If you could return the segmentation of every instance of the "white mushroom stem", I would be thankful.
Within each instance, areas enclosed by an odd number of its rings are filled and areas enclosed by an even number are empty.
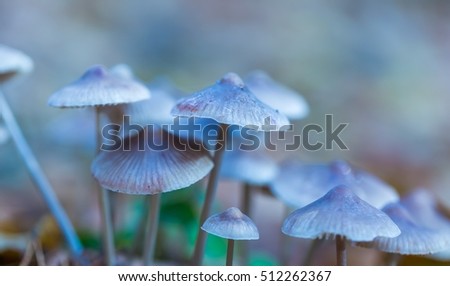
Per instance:
[[[233,265],[233,261],[234,245],[234,240],[232,239],[228,239],[227,252],[226,262],[226,266],[231,266]]]
[[[201,265],[203,259],[204,251],[206,240],[206,232],[202,231],[201,227],[208,217],[210,216],[212,204],[217,190],[218,181],[219,177],[220,169],[222,162],[223,155],[226,148],[226,144],[227,138],[226,134],[228,125],[222,124],[218,127],[217,142],[215,147],[215,151],[213,160],[214,166],[210,174],[207,187],[205,200],[203,206],[200,218],[199,228],[192,261],[193,265]]]
[[[160,202],[161,194],[154,194],[156,195],[151,195],[150,200],[150,204],[149,215],[146,226],[144,242],[144,265],[152,265],[154,262],[154,255],[157,236],[157,232],[159,220],[160,208]]]
[[[346,242],[346,238],[344,236],[338,235],[336,237],[336,245],[337,265],[340,266],[346,266],[347,264]]]
[[[99,196],[99,205],[101,213],[102,221],[102,226],[103,230],[102,232],[103,246],[106,258],[107,264],[111,266],[116,264],[113,227],[112,218],[111,206],[110,199],[110,195],[109,191],[102,188],[98,182],[96,184]],[[96,153],[99,152],[102,144],[101,129],[101,123],[100,112],[98,108],[95,108],[96,132]]]
[[[19,153],[23,160],[34,183],[38,189],[51,212],[62,233],[66,240],[70,250],[75,256],[80,257],[83,251],[82,245],[77,235],[71,222],[56,196],[54,191],[33,153],[21,131],[19,126],[2,92],[0,90],[0,112]]]

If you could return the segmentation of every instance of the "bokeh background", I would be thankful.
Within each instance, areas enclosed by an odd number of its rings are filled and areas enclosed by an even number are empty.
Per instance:
[[[311,162],[345,159],[376,174],[394,186],[403,194],[416,187],[426,187],[436,194],[443,205],[450,207],[450,121],[448,110],[450,103],[450,2],[440,0],[418,1],[323,0],[243,1],[176,0],[78,1],[27,0],[15,1],[0,0],[0,42],[23,51],[35,60],[35,71],[2,87],[28,140],[80,232],[85,233],[84,242],[95,248],[95,231],[98,227],[98,216],[89,168],[93,154],[93,114],[88,110],[58,110],[46,106],[50,94],[78,77],[93,64],[103,64],[109,67],[119,63],[126,63],[132,67],[138,77],[147,82],[160,75],[169,76],[180,89],[189,93],[209,85],[230,70],[242,75],[254,69],[264,69],[275,79],[301,92],[310,104],[311,114],[306,119],[296,122],[296,129],[311,123],[324,124],[325,114],[333,114],[335,122],[350,124],[341,135],[350,150],[344,151],[338,149],[317,151],[279,152],[272,155],[278,160],[295,157]],[[46,209],[33,187],[12,142],[0,146],[0,225],[4,231],[27,231],[46,214]],[[274,256],[279,246],[278,238],[273,236],[274,228],[278,229],[283,212],[279,204],[268,197],[260,197],[257,202],[255,222],[262,227],[262,235],[272,236],[255,244],[261,263],[276,263]],[[125,228],[123,239],[125,245],[134,245],[129,238],[139,216],[132,212],[143,206],[137,199],[134,205],[117,209],[118,222],[133,223]],[[219,196],[223,203],[217,209],[223,209],[234,203],[239,192],[237,184],[224,182],[220,186]],[[186,191],[165,200],[171,214],[186,206],[176,204],[184,197],[192,198]],[[175,216],[165,215],[167,237],[180,236]],[[370,264],[373,260],[358,259],[359,255],[355,255],[355,263]],[[180,214],[196,217],[190,208]],[[220,255],[210,251],[211,263]],[[223,245],[218,242],[212,249],[222,249]],[[274,212],[263,212],[270,206]],[[177,249],[186,254],[190,249]]]

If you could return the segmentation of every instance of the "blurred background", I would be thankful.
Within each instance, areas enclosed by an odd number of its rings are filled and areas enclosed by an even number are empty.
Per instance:
[[[211,84],[230,70],[243,75],[254,69],[265,69],[273,78],[301,92],[310,104],[310,117],[294,123],[298,129],[309,123],[324,124],[326,114],[333,114],[335,123],[349,123],[341,137],[350,150],[344,151],[338,149],[317,151],[279,152],[273,155],[277,160],[296,157],[308,162],[320,162],[335,159],[345,159],[380,176],[403,194],[416,187],[426,187],[435,193],[443,204],[450,208],[450,142],[448,106],[450,99],[450,20],[450,2],[441,0],[417,1],[286,0],[282,1],[257,0],[237,1],[180,0],[76,1],[10,1],[0,0],[0,43],[25,51],[35,62],[35,71],[2,87],[32,147],[79,231],[85,233],[84,242],[96,246],[94,231],[99,228],[95,194],[91,192],[93,183],[89,169],[94,150],[93,115],[90,110],[58,110],[47,106],[47,99],[53,92],[77,78],[89,67],[95,64],[103,64],[109,67],[119,63],[128,63],[139,78],[147,82],[159,75],[167,75],[182,90],[189,93]],[[34,226],[46,213],[46,208],[34,189],[13,144],[9,142],[0,146],[0,227],[5,231],[25,231]],[[260,211],[280,204],[269,197],[260,197],[257,202],[255,221],[262,229],[262,236],[278,231],[283,211],[278,206],[272,214]],[[258,241],[255,248],[262,249],[257,256],[261,264],[276,263],[277,238]],[[225,182],[220,185],[219,197],[225,202],[218,209],[232,206],[238,191],[237,185]],[[124,228],[123,244],[132,245],[130,237],[138,219],[124,210],[117,213],[121,220],[136,223]],[[165,200],[167,208],[179,210],[179,197],[192,198],[186,191]],[[176,219],[166,215],[166,233],[177,237]],[[353,263],[368,264],[375,262],[360,259]],[[143,205],[136,199],[134,211]],[[217,254],[211,251],[212,263]],[[195,191],[200,198],[203,191]]]

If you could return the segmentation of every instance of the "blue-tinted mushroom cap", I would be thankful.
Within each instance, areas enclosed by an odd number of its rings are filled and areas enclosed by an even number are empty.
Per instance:
[[[125,138],[123,145],[112,151],[101,150],[93,162],[90,170],[103,188],[129,194],[156,194],[175,190],[186,187],[198,181],[207,175],[213,166],[209,153],[196,145],[197,149],[189,148],[189,142],[176,137],[158,127],[154,126],[151,130],[144,128],[140,133],[129,138]]]
[[[346,162],[341,160],[332,162],[328,164],[307,164],[297,161],[289,160],[282,163],[278,175],[271,183],[271,190],[276,197],[288,205],[298,208],[302,207],[318,199],[331,189],[336,186],[341,184],[346,185],[361,198],[377,208],[381,208],[388,203],[398,201],[399,197],[395,190],[383,181],[367,172],[354,168]]]
[[[259,234],[258,230],[256,226],[250,218],[244,214],[237,208],[232,207],[221,213],[212,216],[207,219],[204,223],[201,228],[205,231],[209,233],[223,238],[235,240],[255,240],[259,239]]]
[[[176,116],[210,118],[220,123],[231,125],[237,125],[254,129],[262,128],[271,124],[276,131],[290,124],[286,116],[277,111],[260,101],[244,84],[241,78],[236,73],[228,73],[215,84],[195,93],[188,97],[180,100],[172,110],[172,115]]]
[[[245,82],[250,90],[264,103],[281,112],[291,119],[301,119],[305,117],[309,114],[309,107],[303,96],[291,89],[275,81],[266,73],[262,71],[253,71],[245,78]]]
[[[386,237],[394,237],[400,235],[400,230],[390,218],[384,213],[361,199],[347,187],[342,185],[334,188],[321,198],[310,204],[291,213],[285,220],[282,227],[282,232],[287,235],[296,237],[313,239],[321,237],[341,235],[352,241],[370,241],[379,236]]]
[[[48,105],[55,107],[75,107],[98,106],[113,105],[134,102],[150,98],[150,91],[143,85],[138,82],[131,79],[127,79],[110,73],[108,70],[101,66],[93,66],[84,73],[81,78],[64,87],[51,95],[48,101]]]
[[[450,235],[450,220],[443,215],[439,210],[435,199],[431,192],[424,189],[415,189],[407,195],[400,200],[400,204],[407,209],[417,223],[431,228],[435,228],[441,231],[447,235]]]
[[[377,237],[373,242],[358,244],[358,245],[366,247],[373,247],[385,252],[396,253],[407,255],[423,255],[438,252],[446,249],[450,247],[450,241],[437,230],[432,228],[427,227],[417,222],[408,210],[400,203],[391,203],[383,208],[383,210],[395,223],[400,228],[401,232],[399,236],[391,238],[383,237]]]
[[[254,185],[265,185],[272,181],[276,176],[278,172],[278,166],[274,160],[266,154],[261,149],[246,151],[237,148],[235,149],[225,151],[222,163],[220,174],[223,178],[240,181]]]
[[[0,82],[4,82],[13,76],[17,74],[26,73],[30,72],[33,68],[33,62],[30,57],[26,55],[22,52],[13,48],[5,46],[0,44]]]

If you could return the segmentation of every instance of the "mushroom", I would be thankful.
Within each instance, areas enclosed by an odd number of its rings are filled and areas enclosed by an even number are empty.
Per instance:
[[[131,79],[127,79],[110,73],[107,69],[100,65],[96,65],[88,69],[79,79],[64,87],[52,94],[48,100],[48,104],[53,107],[65,108],[84,107],[94,107],[96,116],[96,128],[97,144],[96,153],[101,149],[102,139],[100,132],[101,128],[101,121],[99,107],[134,102],[146,99],[150,97],[150,93],[146,87],[139,83]],[[100,201],[99,199],[103,223],[103,235],[105,251],[108,264],[115,265],[115,255],[113,233],[111,218],[111,211],[109,193],[105,190],[99,188]]]
[[[398,202],[389,204],[382,209],[396,224],[402,232],[398,237],[376,237],[373,241],[365,243],[357,243],[360,246],[379,249],[379,250],[390,253],[395,253],[403,255],[422,255],[436,253],[447,249],[450,245],[449,237],[443,234],[442,230],[434,228],[421,223],[420,220],[415,219],[415,216],[402,203]]]
[[[226,266],[233,266],[233,260],[234,244],[235,240],[255,240],[259,239],[259,233],[257,227],[249,217],[244,214],[236,207],[232,207],[221,213],[213,215],[206,220],[201,227],[201,229],[208,233],[224,238],[228,240]]]
[[[417,223],[430,227],[438,231],[440,231],[442,236],[450,240],[450,221],[441,211],[435,196],[429,190],[418,188],[408,194],[400,200],[401,205],[406,208]],[[449,260],[450,249],[443,250],[444,251],[431,254],[432,259],[445,260]]]
[[[39,164],[27,142],[3,93],[0,90],[0,115],[3,119],[5,126],[8,130],[9,135],[14,142],[20,155],[24,162],[33,181],[50,210],[66,240],[72,254],[79,258],[83,251],[82,245],[76,233],[72,224],[60,203],[51,185]],[[0,45],[0,84],[2,84],[16,75],[27,73],[33,69],[33,62],[28,56],[15,49]]]
[[[260,70],[256,70],[248,74],[248,75],[244,80],[249,89],[263,102],[268,105],[286,115],[289,119],[296,120],[306,117],[309,113],[309,107],[306,101],[299,93],[275,81],[265,72]]]
[[[209,153],[204,149],[191,149],[188,141],[178,138],[159,127],[154,126],[149,130],[150,126],[143,129],[140,133],[129,138],[125,138],[123,147],[113,151],[101,151],[93,162],[91,169],[93,175],[104,189],[128,194],[143,195],[151,195],[151,206],[146,228],[144,252],[144,263],[148,265],[153,263],[154,251],[158,224],[160,195],[162,193],[180,189],[188,186],[198,181],[207,175],[213,166]],[[151,144],[157,144],[159,149],[153,148]]]
[[[180,100],[172,110],[172,116],[210,118],[221,124],[217,136],[217,141],[214,151],[214,167],[209,178],[205,199],[201,213],[200,220],[201,226],[210,214],[210,210],[215,196],[222,159],[222,156],[227,144],[227,128],[231,125],[236,125],[256,129],[262,128],[266,132],[268,127],[272,130],[278,130],[282,129],[289,124],[289,120],[283,115],[260,101],[256,97],[244,84],[241,78],[236,73],[228,73],[221,78],[217,83],[202,90],[186,98]],[[204,248],[206,237],[204,232],[199,229],[192,262],[196,265],[200,265],[203,257]]]
[[[277,177],[272,181],[271,190],[276,197],[288,205],[293,207],[300,208],[316,200],[325,194],[329,190],[334,187],[341,184],[349,186],[359,197],[377,208],[381,208],[385,205],[392,202],[398,201],[399,197],[394,188],[390,186],[378,178],[371,174],[362,170],[354,168],[345,161],[341,160],[333,161],[327,164],[305,164],[297,161],[289,160],[282,163]]]
[[[336,237],[337,265],[347,265],[346,250],[346,240],[357,242],[360,241],[371,241],[378,237],[395,237],[400,234],[400,230],[390,218],[386,214],[372,206],[358,197],[348,186],[340,185],[332,189],[322,197],[308,205],[295,211],[288,216],[285,220],[282,227],[282,232],[287,235],[295,237],[314,239],[324,237]]]
[[[246,151],[236,147],[231,150],[225,150],[220,176],[223,178],[240,182],[242,185],[242,193],[240,205],[244,213],[251,215],[252,211],[252,192],[256,189],[267,185],[276,177],[278,170],[278,166],[274,160],[270,157],[260,148],[253,150]],[[243,243],[241,251],[242,263],[247,264],[249,257],[249,251],[247,243]]]

